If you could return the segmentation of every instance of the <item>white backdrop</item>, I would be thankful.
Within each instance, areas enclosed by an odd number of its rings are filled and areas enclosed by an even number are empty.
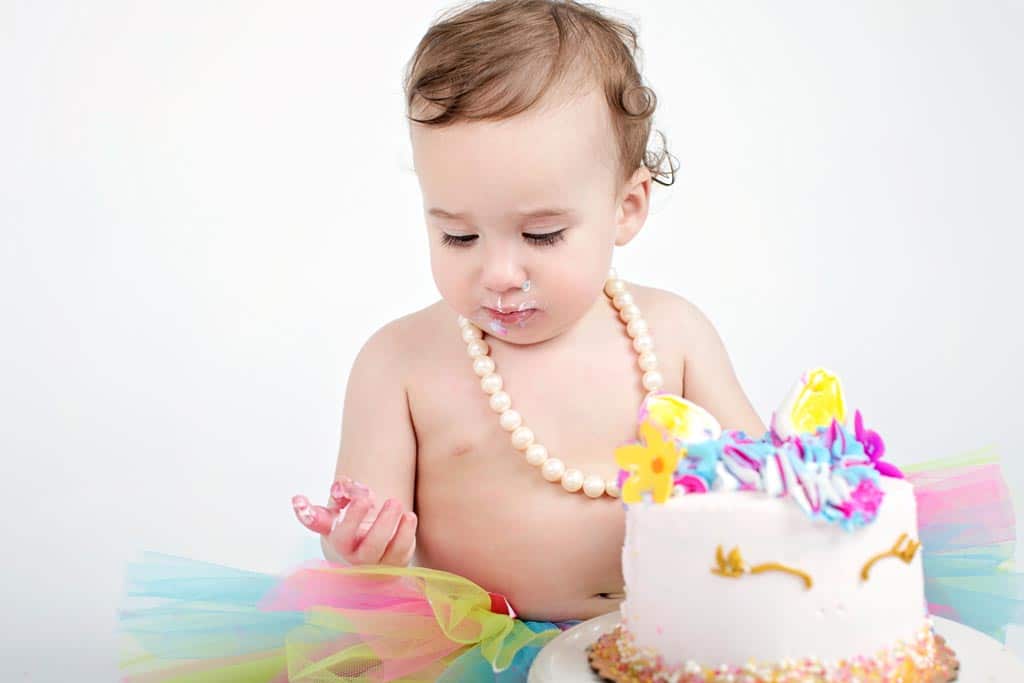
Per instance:
[[[332,475],[347,371],[363,340],[382,323],[434,300],[418,194],[403,119],[400,85],[403,65],[432,17],[448,3],[33,2],[0,2],[0,446],[3,457],[3,633],[0,662],[6,680],[113,680],[116,674],[114,626],[124,563],[143,548],[275,572],[316,551],[315,539],[294,522],[288,499],[299,491],[322,499]],[[804,367],[824,363],[845,377],[849,397],[886,437],[894,461],[905,463],[995,446],[1017,494],[1024,490],[1024,466],[1018,458],[1020,352],[1024,347],[1020,308],[1024,98],[1020,75],[1024,9],[1017,3],[613,2],[640,23],[646,77],[661,99],[656,122],[683,166],[676,186],[658,190],[645,232],[615,258],[624,277],[680,292],[701,306],[718,326],[754,404],[765,416]],[[53,641],[67,654],[28,666]]]

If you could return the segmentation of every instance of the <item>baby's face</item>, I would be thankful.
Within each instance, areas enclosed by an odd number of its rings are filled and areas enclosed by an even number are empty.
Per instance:
[[[491,333],[513,343],[535,343],[559,335],[590,310],[601,293],[610,265],[614,245],[626,243],[644,222],[649,179],[643,183],[642,212],[637,226],[637,197],[622,202],[630,183],[620,183],[611,118],[601,92],[595,90],[551,107],[536,108],[501,122],[462,122],[438,129],[412,123],[411,134],[415,166],[422,191],[434,279],[443,298],[458,312]]]

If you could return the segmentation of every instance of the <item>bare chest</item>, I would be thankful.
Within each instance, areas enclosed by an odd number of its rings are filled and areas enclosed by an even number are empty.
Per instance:
[[[566,465],[611,477],[615,470],[613,448],[635,438],[637,412],[645,393],[641,383],[641,374],[628,339],[623,336],[588,348],[565,349],[555,352],[492,353],[503,389],[511,398],[512,408],[522,416],[522,423],[533,431],[536,441],[544,445],[552,457],[560,458]],[[435,468],[494,468],[496,474],[524,470],[523,453],[513,447],[509,431],[500,426],[499,413],[491,408],[488,394],[483,391],[470,359],[463,350],[429,366],[418,384],[424,391],[410,390],[410,400],[418,441],[418,467],[423,474]],[[665,367],[669,391],[680,391],[679,370]]]
[[[410,409],[417,434],[416,508],[421,520],[417,538],[419,559],[424,565],[465,575],[491,590],[507,594],[518,608],[529,611],[543,605],[542,614],[582,614],[607,608],[595,596],[622,590],[620,558],[624,528],[622,505],[609,497],[590,501],[582,493],[570,494],[543,479],[538,468],[528,464],[498,420],[456,332],[451,350],[436,351],[409,388]],[[513,407],[549,452],[570,467],[607,479],[615,477],[614,448],[636,438],[636,416],[645,392],[630,339],[613,335],[600,343],[548,353],[492,353]],[[662,362],[667,391],[680,391],[681,368]],[[548,586],[543,577],[564,576],[566,583]]]

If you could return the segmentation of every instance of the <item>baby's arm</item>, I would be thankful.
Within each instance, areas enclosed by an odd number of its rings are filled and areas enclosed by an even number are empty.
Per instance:
[[[413,511],[416,458],[416,441],[409,412],[405,388],[405,362],[409,349],[403,348],[403,336],[400,332],[401,320],[383,327],[369,339],[357,356],[349,376],[344,402],[341,439],[331,500],[326,510],[318,507],[305,514],[297,507],[300,520],[310,528],[321,533],[321,544],[326,560],[344,564],[375,564],[408,565],[415,548],[416,515]],[[343,516],[335,525],[331,519],[325,526],[323,517],[331,517],[340,508]]]
[[[683,299],[681,314],[684,319],[680,328],[684,331],[684,352],[683,396],[708,410],[725,429],[741,429],[757,438],[764,434],[766,428],[741,387],[721,338],[712,324],[698,308]]]

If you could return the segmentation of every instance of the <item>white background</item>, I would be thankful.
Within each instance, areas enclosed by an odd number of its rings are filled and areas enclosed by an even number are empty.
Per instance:
[[[401,77],[406,59],[442,3],[6,2],[0,3],[0,447],[3,458],[3,632],[0,665],[5,680],[113,680],[116,676],[115,615],[125,562],[145,548],[265,571],[278,571],[316,552],[315,538],[294,521],[288,499],[300,491],[321,499],[332,476],[346,373],[363,340],[382,323],[434,301],[419,197],[403,120]],[[656,121],[683,166],[676,186],[656,189],[653,214],[641,236],[615,257],[626,278],[673,290],[695,301],[716,322],[755,406],[766,416],[803,368],[821,363],[845,376],[848,397],[886,437],[893,461],[906,463],[994,446],[1017,494],[1024,488],[1019,449],[1022,247],[1024,8],[1011,2],[828,2],[810,3],[616,2],[614,6],[639,22],[646,77],[660,97]],[[37,659],[49,647],[62,656]]]

